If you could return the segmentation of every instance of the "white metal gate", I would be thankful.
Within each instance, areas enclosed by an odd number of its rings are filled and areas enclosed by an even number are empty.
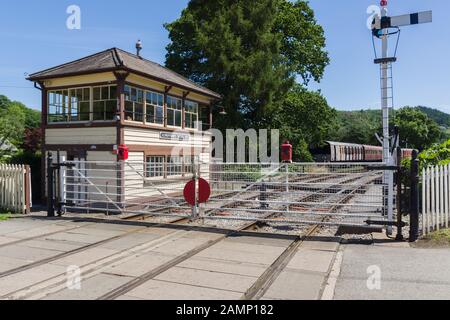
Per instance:
[[[374,225],[391,225],[395,222],[387,219],[387,205],[386,186],[382,183],[385,170],[379,163],[335,163],[249,164],[203,163],[186,158],[182,161],[163,165],[129,161],[124,162],[74,161],[66,163],[60,171],[63,192],[61,198],[64,211],[89,213],[96,212],[126,216],[140,214],[144,215],[204,219],[251,221],[284,224],[313,224],[355,226],[364,227]],[[184,201],[183,190],[187,182],[198,177],[205,179],[210,183],[212,193],[208,203],[200,204],[195,210]]]

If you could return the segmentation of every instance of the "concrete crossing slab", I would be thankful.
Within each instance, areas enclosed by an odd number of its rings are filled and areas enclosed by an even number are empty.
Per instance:
[[[120,299],[124,299],[127,297],[144,299],[149,300],[238,300],[242,294],[237,292],[201,287],[155,280],[151,280],[126,294],[125,296],[120,297]]]
[[[118,276],[107,274],[100,274],[91,278],[81,281],[81,289],[70,289],[68,288],[58,292],[50,295],[42,300],[94,300],[102,296],[112,290],[126,283],[133,279],[129,277]]]
[[[93,262],[100,259],[110,256],[118,252],[110,249],[98,248],[91,248],[84,251],[70,255],[66,257],[51,262],[51,264],[55,265],[68,267],[69,266],[78,266],[80,267]]]
[[[47,225],[33,228],[8,234],[8,237],[11,237],[23,239],[34,237],[43,236],[50,233],[62,231],[67,230],[73,228],[72,226],[68,225],[62,225],[50,224],[52,225]]]
[[[277,255],[281,254],[292,241],[284,246],[279,245],[279,246],[264,245],[247,243],[243,243],[231,241],[228,238],[215,245],[215,248],[231,249],[237,251],[255,253],[261,253],[271,255]]]
[[[272,264],[274,261],[284,249],[279,247],[268,247],[266,252],[262,252],[252,251],[250,247],[240,247],[233,248],[232,244],[222,245],[222,242],[199,253],[196,257],[207,258],[236,262],[251,263],[255,264],[268,265]]]
[[[32,263],[34,261],[29,260],[12,258],[6,257],[1,257],[0,260],[0,272],[4,272],[13,269]]]
[[[91,229],[96,230],[98,229],[105,230],[120,231],[125,232],[130,231],[137,228],[136,227],[135,225],[120,224],[108,223],[94,223],[96,224],[91,224],[84,227],[83,229]]]
[[[107,238],[117,236],[125,233],[125,231],[121,230],[110,230],[99,228],[100,229],[83,227],[73,230],[71,230],[70,233],[90,236],[94,236],[98,237],[99,236]],[[137,227],[133,228],[136,229],[136,228]]]
[[[15,291],[22,289],[58,275],[63,274],[67,271],[66,267],[49,264],[45,264],[35,268],[27,270],[4,277],[0,279],[0,300],[4,296]]]
[[[275,237],[265,237],[259,236],[257,235],[253,237],[249,236],[242,236],[236,235],[238,236],[232,236],[227,238],[227,242],[247,244],[251,244],[263,246],[287,247],[291,244],[294,239],[286,239]]]
[[[292,269],[308,271],[319,272],[327,273],[330,268],[336,252],[330,251],[326,251],[312,250],[300,248],[288,264],[286,268]]]
[[[179,267],[174,267],[156,277],[155,280],[161,280],[171,282],[184,284],[201,287],[225,290],[244,293],[257,279],[256,277],[245,276],[200,270],[183,268]]]
[[[309,240],[305,240],[302,244],[302,248],[314,250],[331,251],[336,252],[338,249],[340,244],[339,241],[323,241]]]
[[[263,298],[266,299],[300,300],[316,300],[320,298],[320,294],[325,278],[324,274],[294,271],[290,271],[284,270],[270,287],[265,294]]]
[[[44,226],[47,225],[43,222],[30,219],[13,219],[7,221],[1,222],[0,235],[5,235],[35,228]]]
[[[17,238],[13,238],[2,236],[0,236],[0,245],[3,245],[17,241],[19,240]]]
[[[116,275],[126,276],[137,277],[146,273],[152,270],[173,259],[176,256],[171,256],[154,253],[146,254],[136,254],[130,259],[124,262],[120,262],[111,264],[110,266],[103,270],[104,273],[108,273]]]
[[[45,249],[41,248],[34,248],[23,246],[18,244],[16,245],[11,245],[4,247],[0,248],[0,257],[3,257],[19,259],[31,261],[36,261],[48,258],[57,255],[59,252],[52,250]]]
[[[161,237],[161,235],[154,234],[148,233],[133,233],[119,239],[113,240],[99,246],[99,248],[103,248],[115,250],[125,250],[132,247],[137,246]]]
[[[189,238],[180,236],[179,238],[175,238],[162,243],[151,250],[151,252],[163,253],[167,255],[180,255],[201,245],[209,241],[209,239],[201,238]]]
[[[266,269],[266,267],[258,264],[245,263],[239,262],[234,262],[221,260],[206,258],[195,257],[185,261],[178,265],[179,267],[188,268],[207,271],[232,274],[255,277],[258,277],[262,275]]]
[[[106,236],[96,235],[89,235],[77,233],[69,232],[62,232],[64,233],[60,233],[49,236],[46,236],[45,239],[52,240],[63,241],[76,242],[85,244],[89,244],[101,241],[106,239],[110,237]]]
[[[20,245],[25,247],[52,250],[61,252],[65,252],[73,250],[81,247],[85,244],[74,242],[63,241],[49,240],[43,240],[39,239],[27,241],[25,242],[21,242]]]

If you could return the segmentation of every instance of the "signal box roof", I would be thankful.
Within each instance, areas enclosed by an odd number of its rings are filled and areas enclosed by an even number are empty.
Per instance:
[[[221,95],[200,85],[161,65],[136,55],[117,48],[112,48],[71,62],[31,74],[27,79],[31,81],[38,81],[55,78],[72,76],[95,73],[122,70],[144,76],[163,83],[201,94],[217,99],[221,99]]]

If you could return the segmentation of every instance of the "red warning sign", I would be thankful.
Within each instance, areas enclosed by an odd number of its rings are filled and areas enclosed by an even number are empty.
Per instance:
[[[199,177],[198,182],[198,203],[204,203],[208,201],[210,197],[211,193],[211,189],[209,183],[205,180]],[[190,204],[191,206],[195,206],[195,181],[191,179],[186,185],[183,192],[186,202]]]

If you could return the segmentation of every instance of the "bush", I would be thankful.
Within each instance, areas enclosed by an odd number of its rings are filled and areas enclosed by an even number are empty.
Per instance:
[[[441,144],[435,144],[430,148],[422,152],[419,156],[422,168],[425,168],[429,166],[440,165],[446,165],[450,163],[450,140],[448,140]]]

